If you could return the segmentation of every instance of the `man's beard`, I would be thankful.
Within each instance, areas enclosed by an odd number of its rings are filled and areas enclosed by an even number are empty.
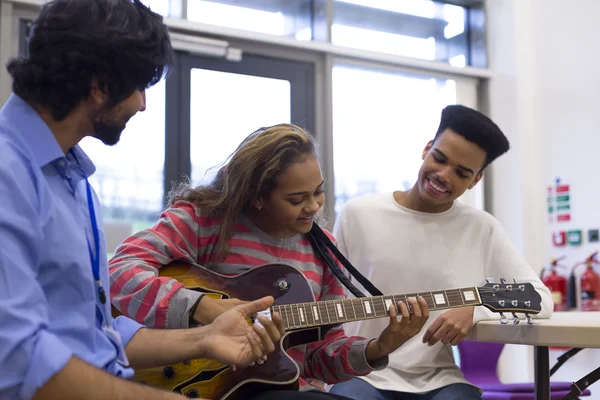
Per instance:
[[[126,123],[121,123],[111,120],[111,115],[114,119],[115,115],[112,113],[104,113],[104,115],[97,116],[92,123],[94,133],[94,137],[100,140],[107,145],[112,146],[118,143],[122,133],[126,126]]]

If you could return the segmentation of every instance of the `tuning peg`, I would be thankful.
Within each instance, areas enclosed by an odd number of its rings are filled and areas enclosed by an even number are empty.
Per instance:
[[[489,283],[494,283],[494,278],[490,277],[488,277],[487,279],[486,277],[486,282]]]
[[[503,314],[505,313],[500,312],[500,316],[501,316],[500,320],[501,324],[507,324],[508,322],[508,318]]]
[[[515,278],[513,278],[513,283],[515,283],[516,285],[517,282]]]
[[[506,282],[504,278],[500,278],[500,282],[503,284],[507,283]]]
[[[527,324],[533,324],[533,322],[531,316],[527,313],[524,315],[526,316],[526,320]]]
[[[518,325],[520,321],[520,320],[516,314],[516,313],[513,312],[512,315],[513,313],[513,323],[514,325]]]

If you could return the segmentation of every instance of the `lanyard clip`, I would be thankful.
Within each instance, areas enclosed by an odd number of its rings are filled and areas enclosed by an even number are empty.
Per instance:
[[[98,294],[100,302],[104,305],[106,302],[106,294],[104,289],[102,285],[100,280],[98,280],[96,281],[98,288]]]

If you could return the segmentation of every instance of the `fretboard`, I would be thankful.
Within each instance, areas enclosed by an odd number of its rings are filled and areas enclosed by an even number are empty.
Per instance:
[[[407,298],[422,296],[426,301],[430,311],[467,306],[472,306],[482,305],[477,287],[465,288],[446,290],[360,298],[333,300],[272,306],[272,312],[280,313],[286,330],[293,330],[303,328],[343,323],[385,317],[389,316],[389,305],[394,305],[399,315],[398,302],[402,301],[408,306]]]

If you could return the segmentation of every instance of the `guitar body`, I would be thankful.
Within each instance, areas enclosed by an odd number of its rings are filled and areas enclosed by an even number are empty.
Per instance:
[[[227,366],[211,360],[199,359],[167,366],[136,371],[134,380],[146,384],[182,394],[192,398],[200,397],[217,400],[234,400],[247,398],[250,393],[254,394],[264,386],[278,386],[278,389],[297,389],[300,370],[296,363],[284,351],[291,347],[320,340],[326,331],[322,328],[311,328],[289,333],[282,338],[276,350],[268,356],[267,361],[262,365],[258,365],[233,371]],[[239,275],[228,277],[211,271],[201,266],[185,264],[174,264],[161,268],[160,275],[174,278],[184,284],[186,288],[205,292],[212,297],[223,298],[236,298],[250,301],[266,296],[273,296],[277,305],[311,302],[315,301],[311,287],[305,276],[295,268],[282,264],[269,264],[257,267]]]

